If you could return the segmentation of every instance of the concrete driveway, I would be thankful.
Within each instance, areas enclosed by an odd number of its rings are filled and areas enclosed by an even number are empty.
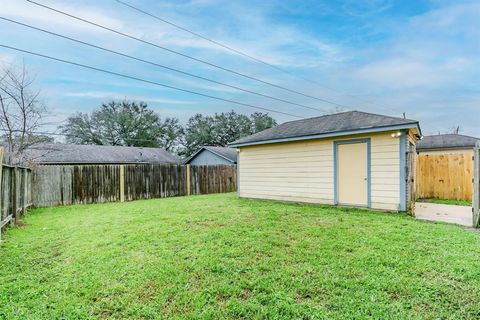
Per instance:
[[[433,221],[439,221],[467,226],[471,227],[473,225],[472,208],[468,206],[447,205],[443,204],[428,203],[420,202],[416,202],[414,211],[417,219]]]

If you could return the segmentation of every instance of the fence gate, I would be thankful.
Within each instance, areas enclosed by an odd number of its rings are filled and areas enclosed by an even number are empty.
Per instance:
[[[474,167],[473,188],[473,226],[478,228],[480,225],[480,141],[478,141],[474,150]]]
[[[421,154],[417,156],[416,181],[416,196],[418,199],[429,198],[434,198],[471,201],[473,194],[472,185],[473,171],[473,161],[470,154],[442,154],[438,155],[434,154]]]

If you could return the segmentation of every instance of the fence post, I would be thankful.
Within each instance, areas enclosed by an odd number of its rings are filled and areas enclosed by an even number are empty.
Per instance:
[[[186,164],[186,182],[187,196],[191,195],[191,181],[190,168],[190,164]]]
[[[124,202],[125,200],[125,167],[124,165],[120,165],[120,202]]]
[[[480,227],[480,142],[477,142],[476,146],[474,149],[474,172],[473,185],[474,183],[473,190],[473,197],[472,201],[473,207],[472,206],[473,214],[473,227]]]
[[[16,166],[13,168],[12,175],[11,184],[12,204],[12,218],[13,216],[12,222],[14,225],[18,223],[19,218],[17,202],[17,185],[18,169]]]
[[[27,192],[26,188],[27,182],[27,170],[26,168],[22,168],[21,190],[20,191],[22,201],[21,206],[21,214],[22,216],[25,215],[26,209],[26,204]]]

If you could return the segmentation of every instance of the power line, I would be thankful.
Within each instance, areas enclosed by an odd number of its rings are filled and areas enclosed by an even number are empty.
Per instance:
[[[125,78],[159,86],[204,97],[239,105],[262,110],[281,114],[286,115],[297,118],[305,118],[300,116],[285,112],[275,110],[263,107],[228,99],[210,95],[165,84],[128,75],[112,71],[91,66],[54,57],[22,49],[15,47],[0,44],[0,48],[1,47],[21,52],[55,61],[76,66],[92,70]]]
[[[60,136],[80,138],[82,138],[78,135],[71,134],[65,133],[50,132],[42,131],[32,131],[28,133],[30,134],[41,135]],[[147,139],[131,138],[127,138],[129,139],[124,139],[130,141],[149,142],[158,142],[157,140]],[[21,133],[24,131],[20,130],[8,130],[0,127],[0,131],[7,132],[16,132]]]
[[[199,33],[160,17],[159,16],[146,11],[140,8],[120,0],[113,0],[120,4],[130,8],[136,11],[151,17],[183,31],[193,35],[216,45],[242,56],[267,66],[274,69],[301,79],[305,81],[313,83],[329,90],[336,91],[335,89],[331,88],[320,83],[316,81],[296,74],[286,69],[279,67],[264,60],[255,57],[242,51],[207,37]]]
[[[359,96],[346,93],[321,83],[315,80],[297,74],[288,70],[275,65],[266,61],[253,56],[240,50],[227,45],[218,41],[212,39],[199,33],[187,28],[154,14],[121,0],[113,0],[118,3],[162,22],[188,33],[200,38],[211,43],[235,53],[239,55],[247,58],[276,70],[292,76],[297,78],[314,84],[318,86],[340,94],[349,96],[355,98],[359,99]],[[367,101],[363,99],[365,102],[372,103],[371,101]],[[387,109],[394,110],[389,108]]]
[[[97,23],[68,13],[40,3],[32,0],[25,0],[33,4],[58,13],[69,17],[103,29],[128,38],[166,51],[200,63],[249,79],[280,89],[306,97],[341,107],[352,109],[352,107],[332,101],[327,99],[321,98],[304,93],[267,81],[221,66],[180,52],[136,37],[111,28],[101,25]]]
[[[232,85],[219,81],[194,74],[171,67],[164,65],[123,53],[80,40],[40,28],[27,24],[7,18],[0,16],[0,19],[6,21],[32,29],[58,37],[65,39],[91,47],[107,52],[131,59],[151,65],[152,65],[175,72],[192,77],[231,88],[248,93],[267,98],[289,104],[305,108],[316,111],[325,112],[325,110],[323,110],[283,99],[272,96],[236,86]]]

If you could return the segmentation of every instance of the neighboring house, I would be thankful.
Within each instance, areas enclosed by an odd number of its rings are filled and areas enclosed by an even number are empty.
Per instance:
[[[43,143],[31,146],[25,152],[25,158],[31,163],[47,165],[60,164],[137,164],[141,163],[164,164],[180,164],[179,158],[161,148],[130,147],[120,146],[88,145],[79,145],[56,143]]]
[[[185,164],[196,165],[235,165],[237,162],[237,152],[235,148],[224,147],[204,146],[195,152],[194,154],[184,161]]]
[[[437,135],[425,136],[417,143],[417,154],[458,154],[473,155],[473,149],[475,146],[476,142],[480,140],[479,138],[457,134],[441,134]]]
[[[356,111],[352,111],[284,123],[280,125],[233,142],[229,146],[239,148],[238,167],[238,193],[240,197],[365,207],[379,209],[404,211],[408,210],[414,187],[413,181],[415,145],[421,134],[418,121]]]

